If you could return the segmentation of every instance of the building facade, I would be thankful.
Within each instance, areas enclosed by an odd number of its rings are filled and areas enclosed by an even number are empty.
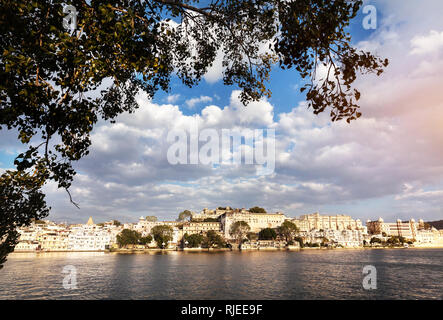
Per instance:
[[[413,218],[408,221],[403,221],[399,219],[395,222],[385,222],[381,217],[376,221],[368,220],[366,224],[368,229],[368,233],[375,235],[385,235],[389,237],[392,236],[396,236],[403,237],[407,239],[416,239],[418,229],[423,225],[422,220],[417,224]]]
[[[276,228],[280,226],[288,218],[282,213],[250,213],[249,211],[237,210],[234,210],[223,213],[220,217],[220,220],[224,236],[228,239],[232,238],[230,232],[231,227],[235,222],[242,221],[246,222],[250,227],[250,231],[256,233],[266,228]]]
[[[197,222],[191,221],[193,222],[187,222],[182,225],[183,234],[189,234],[187,235],[196,234],[204,234],[208,232],[209,231],[214,231],[221,234],[222,232],[222,224],[219,222]]]
[[[343,215],[339,214],[335,215],[321,215],[317,212],[312,214],[301,215],[300,218],[292,219],[292,222],[297,225],[300,231],[323,230],[360,230],[365,231],[366,228],[362,225],[360,219],[353,220],[350,215]]]

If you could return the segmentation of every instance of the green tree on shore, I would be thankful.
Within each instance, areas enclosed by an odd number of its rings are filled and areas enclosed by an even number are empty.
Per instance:
[[[117,244],[121,247],[125,247],[129,245],[134,245],[139,244],[139,241],[141,237],[140,233],[134,230],[127,229],[123,229],[121,233],[117,235],[116,240],[117,240]]]
[[[292,222],[288,220],[287,220],[283,222],[281,226],[277,229],[280,236],[284,238],[286,242],[294,241],[293,240],[293,239],[299,232],[299,228]]]
[[[242,241],[250,230],[250,227],[247,222],[243,221],[237,221],[231,225],[229,232],[231,236],[235,238],[239,245],[240,247]]]
[[[186,244],[186,242],[187,242],[186,246],[188,247],[195,248],[200,247],[204,239],[204,236],[201,234],[195,234],[189,235],[186,233],[183,238]]]
[[[259,233],[259,239],[262,240],[274,240],[277,238],[277,234],[275,230],[271,228],[264,228],[266,229],[262,229]]]
[[[147,246],[145,245],[147,245],[151,243],[153,239],[152,235],[148,235],[144,237],[140,237],[139,242],[139,244]]]
[[[252,241],[250,240],[257,240],[258,238],[258,234],[254,232],[248,232],[246,236],[248,239],[248,240]]]
[[[226,243],[222,237],[216,232],[213,230],[211,230],[207,232],[206,235],[203,240],[202,246],[206,248],[214,248],[214,247],[218,248],[222,248],[226,247]]]
[[[172,227],[165,225],[160,225],[152,228],[151,232],[159,248],[165,248],[169,245],[168,244],[172,239],[173,231]]]

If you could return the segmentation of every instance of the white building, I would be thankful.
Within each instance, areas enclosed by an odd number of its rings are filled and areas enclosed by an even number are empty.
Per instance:
[[[330,229],[328,230],[316,230],[306,231],[302,232],[302,237],[306,243],[313,243],[320,244],[323,242],[336,246],[349,247],[359,247],[363,246],[363,241],[368,239],[368,234],[361,230],[350,230],[346,229],[342,230],[334,230]]]
[[[68,250],[73,251],[102,251],[109,248],[111,244],[111,232],[103,228],[96,226],[93,222],[91,217],[87,224],[71,228],[71,231],[68,237]]]

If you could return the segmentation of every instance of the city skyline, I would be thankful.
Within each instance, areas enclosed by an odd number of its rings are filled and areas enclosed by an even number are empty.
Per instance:
[[[304,216],[314,215],[317,214],[321,216],[344,216],[349,217],[355,220],[360,220],[364,226],[369,221],[378,221],[381,219],[386,222],[390,222],[394,223],[399,220],[404,221],[409,221],[409,220],[429,222],[439,221],[443,221],[443,219],[427,220],[421,217],[411,216],[404,219],[399,217],[389,218],[379,215],[374,214],[372,217],[364,220],[358,217],[353,216],[351,213],[345,212],[322,212],[318,211],[310,212],[303,212],[296,214],[289,214],[279,210],[269,211],[265,208],[262,209],[265,209],[267,214],[282,214],[285,218],[292,219],[298,219]],[[88,224],[92,220],[94,224],[108,223],[113,221],[117,221],[123,224],[128,224],[137,223],[141,218],[145,219],[152,216],[156,217],[158,222],[165,222],[178,221],[179,212],[176,215],[172,214],[164,218],[159,216],[149,214],[137,216],[133,215],[128,218],[130,220],[120,220],[111,216],[109,219],[97,219],[92,215],[86,216],[86,219],[81,221],[65,221],[52,219],[48,216],[42,220],[60,224],[71,225]],[[205,210],[214,210],[220,208],[229,208],[233,210],[248,211],[252,208],[238,208],[226,206],[226,207],[216,206],[212,208],[202,208],[199,210],[189,210],[192,214],[192,216],[199,216],[204,213]],[[182,220],[185,222],[188,220]]]

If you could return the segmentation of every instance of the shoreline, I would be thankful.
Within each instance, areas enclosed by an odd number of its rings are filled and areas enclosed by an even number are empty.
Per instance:
[[[259,249],[253,248],[240,249],[220,248],[192,248],[178,249],[174,248],[164,249],[155,248],[139,249],[125,249],[103,250],[77,250],[73,251],[69,250],[39,251],[15,251],[10,254],[31,253],[41,254],[50,253],[109,253],[132,254],[146,253],[165,252],[190,252],[195,253],[218,252],[227,252],[229,251],[246,252],[260,251],[265,252],[286,251],[290,252],[295,251],[315,250],[320,251],[343,250],[370,250],[374,249],[378,250],[389,249],[443,249],[443,245],[439,246],[430,246],[408,247],[346,247],[338,248],[316,247],[292,248],[263,248]]]

